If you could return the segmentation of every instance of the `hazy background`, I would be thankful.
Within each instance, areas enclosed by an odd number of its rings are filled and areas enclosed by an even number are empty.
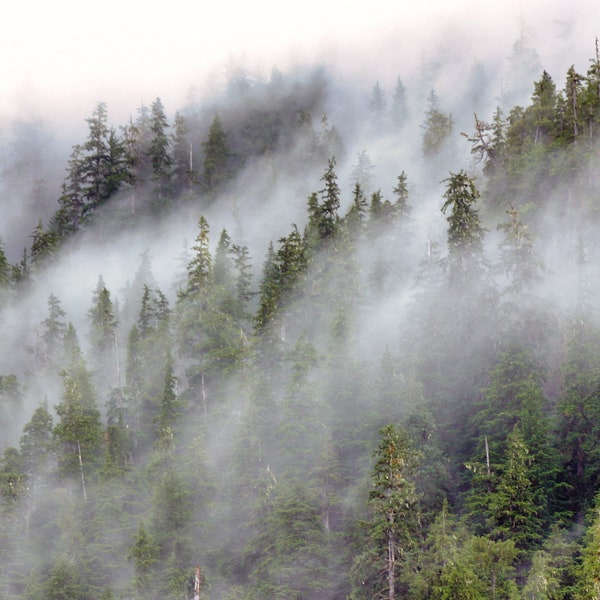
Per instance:
[[[274,64],[283,70],[297,62],[325,62],[351,77],[370,75],[382,79],[382,85],[393,82],[400,65],[408,78],[410,69],[419,69],[423,61],[455,58],[457,62],[472,54],[484,63],[500,65],[506,59],[521,27],[526,27],[545,67],[562,75],[574,60],[582,70],[591,52],[600,10],[595,0],[564,1],[508,0],[501,2],[462,0],[430,0],[392,3],[387,0],[369,2],[308,0],[292,3],[272,0],[203,2],[177,0],[155,5],[137,0],[109,0],[99,3],[65,0],[48,3],[37,0],[26,0],[4,7],[0,36],[2,92],[0,96],[0,115],[68,117],[73,124],[88,116],[95,101],[106,101],[113,116],[119,123],[142,99],[148,103],[158,95],[167,108],[182,104],[192,88],[201,92],[205,86],[215,86],[229,60],[246,61],[248,68],[269,72]]]

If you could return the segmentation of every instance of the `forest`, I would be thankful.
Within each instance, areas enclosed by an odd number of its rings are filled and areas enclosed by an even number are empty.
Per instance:
[[[230,70],[224,87],[170,114],[159,98],[135,108],[128,122],[113,125],[106,101],[91,107],[81,138],[65,152],[41,122],[2,123],[0,147],[0,328],[0,597],[6,600],[133,600],[138,599],[307,600],[591,600],[600,597],[600,252],[596,242],[600,216],[600,51],[591,39],[589,63],[551,76],[523,36],[514,43],[512,65],[530,65],[495,96],[483,65],[476,64],[447,99],[436,87],[435,65],[416,82],[398,77],[392,92],[376,81],[359,90],[320,67],[273,72],[263,80],[240,68]],[[17,223],[6,216],[16,189],[24,200]]]

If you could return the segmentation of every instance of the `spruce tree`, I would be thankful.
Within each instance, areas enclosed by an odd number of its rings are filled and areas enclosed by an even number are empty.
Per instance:
[[[226,135],[219,117],[216,114],[209,129],[207,140],[203,143],[204,157],[202,175],[202,182],[205,190],[210,193],[215,193],[221,189],[231,178],[230,161],[231,153],[227,145],[226,139]]]

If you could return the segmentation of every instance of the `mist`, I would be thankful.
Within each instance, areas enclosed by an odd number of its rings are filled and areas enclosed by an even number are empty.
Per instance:
[[[576,10],[559,2],[509,2],[493,8],[466,0],[457,3],[425,2],[419,8],[305,3],[292,16],[277,3],[219,5],[192,19],[180,1],[153,15],[143,6],[107,4],[94,16],[66,1],[54,7],[15,6],[1,49],[15,58],[0,70],[4,91],[0,105],[0,234],[10,280],[0,288],[0,426],[2,518],[0,596],[30,599],[51,589],[75,590],[71,598],[193,598],[194,566],[202,565],[202,598],[370,598],[386,589],[376,568],[381,544],[370,485],[381,429],[392,423],[405,430],[422,463],[408,478],[417,491],[419,517],[409,535],[415,556],[433,560],[429,537],[446,509],[464,518],[456,560],[471,569],[477,538],[518,549],[498,588],[524,593],[535,577],[536,553],[567,532],[576,556],[585,546],[581,524],[596,495],[595,429],[586,430],[582,449],[571,444],[570,379],[579,326],[593,338],[585,348],[595,348],[600,257],[595,242],[600,167],[596,140],[562,147],[497,168],[473,151],[474,116],[490,124],[500,108],[506,131],[532,104],[534,85],[547,71],[560,93],[571,65],[584,76],[594,59],[598,7],[587,1]],[[107,103],[107,127],[121,137],[158,98],[164,107],[168,136],[174,135],[176,115],[184,118],[192,177],[174,193],[157,192],[159,177],[127,177],[72,230],[62,229],[59,210],[76,146],[85,144],[97,103]],[[477,495],[485,487],[473,464],[488,465],[487,490],[501,489],[511,443],[507,436],[520,426],[532,460],[528,477],[538,496],[549,498],[531,531],[510,533]],[[480,236],[462,256],[452,247],[450,210],[442,211],[453,176],[461,172],[476,186]],[[397,568],[398,585],[413,598],[430,598],[440,584],[408,551]],[[230,153],[223,183],[207,186],[208,141],[218,115]],[[36,261],[32,245],[37,224],[59,241]],[[448,129],[427,147],[428,119],[434,114]],[[530,396],[518,389],[505,412],[500,387],[523,383]],[[80,407],[94,436],[69,431]],[[574,466],[576,450],[587,452],[585,477]],[[339,206],[327,213],[332,181]],[[580,366],[594,384],[594,366]],[[108,320],[93,321],[101,306]],[[501,375],[517,363],[507,384]],[[42,415],[50,415],[52,426],[41,426]]]

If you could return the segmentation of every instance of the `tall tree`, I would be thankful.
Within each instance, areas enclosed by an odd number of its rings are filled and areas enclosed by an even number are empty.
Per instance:
[[[83,155],[81,166],[83,177],[83,193],[86,200],[86,208],[91,211],[107,199],[107,183],[106,178],[109,161],[109,139],[110,131],[107,120],[108,116],[106,103],[98,102],[91,116],[86,120],[89,128],[88,140],[82,145]]]
[[[385,121],[385,117],[387,116],[387,101],[383,90],[378,81],[371,90],[371,94],[368,101],[368,108],[372,113],[374,126],[378,128],[382,127]]]
[[[79,476],[81,482],[83,499],[87,503],[88,477],[98,468],[101,454],[102,434],[100,419],[100,414],[97,408],[95,398],[92,394],[92,389],[79,373],[71,373],[64,370],[63,375],[64,392],[62,400],[55,408],[59,421],[55,426],[53,432],[60,449],[58,457],[61,474],[72,477]]]
[[[154,182],[158,208],[162,207],[163,203],[167,200],[170,193],[170,185],[172,173],[172,160],[170,152],[170,139],[167,133],[168,123],[160,97],[156,99],[151,106],[150,125],[151,137],[149,150]]]
[[[226,135],[219,117],[215,115],[210,127],[206,141],[203,143],[204,157],[202,175],[202,182],[205,189],[210,193],[214,193],[220,190],[231,178],[230,161],[231,153],[227,145],[226,139]]]
[[[42,321],[41,346],[40,353],[41,353],[42,362],[57,366],[61,359],[62,344],[67,327],[67,323],[63,320],[66,315],[61,305],[60,301],[55,295],[51,293],[48,298],[47,302],[48,306],[48,317]]]
[[[394,90],[390,107],[390,115],[393,127],[399,128],[405,124],[409,114],[406,89],[400,76],[398,76]]]
[[[432,88],[428,98],[428,108],[425,115],[425,121],[422,127],[424,131],[422,143],[422,152],[425,157],[430,158],[438,156],[444,148],[453,130],[453,121],[452,116],[446,113],[441,110],[438,96]]]
[[[452,173],[446,180],[446,190],[443,196],[445,200],[441,209],[443,213],[448,213],[447,219],[448,225],[447,234],[449,275],[455,285],[462,286],[467,280],[475,275],[480,275],[484,264],[483,245],[485,230],[481,223],[476,205],[480,195],[473,178],[469,177],[465,171],[461,170],[457,173]]]
[[[40,218],[31,236],[32,239],[31,250],[30,254],[32,267],[38,269],[44,264],[44,262],[52,258],[57,244],[57,235],[51,230],[46,230],[43,225]]]
[[[393,424],[380,429],[380,442],[375,455],[375,462],[371,475],[372,489],[369,493],[370,504],[374,513],[374,520],[372,524],[373,541],[376,545],[374,551],[377,558],[373,565],[373,569],[371,589],[365,591],[367,597],[380,596],[393,600],[398,597],[399,587],[397,579],[399,567],[399,562],[413,540],[418,524],[418,505],[416,491],[410,477],[415,465],[416,455],[405,432],[397,429]]]
[[[190,139],[188,122],[183,114],[179,111],[175,113],[173,131],[171,135],[170,142],[172,149],[172,166],[173,190],[175,194],[187,193],[191,193],[196,177],[194,169],[192,145]]]
[[[99,378],[109,385],[119,385],[119,371],[117,337],[117,320],[114,307],[109,290],[105,286],[102,276],[100,276],[95,290],[93,294],[92,306],[88,312],[88,316],[90,324],[90,340],[93,351],[94,366],[98,369]]]

